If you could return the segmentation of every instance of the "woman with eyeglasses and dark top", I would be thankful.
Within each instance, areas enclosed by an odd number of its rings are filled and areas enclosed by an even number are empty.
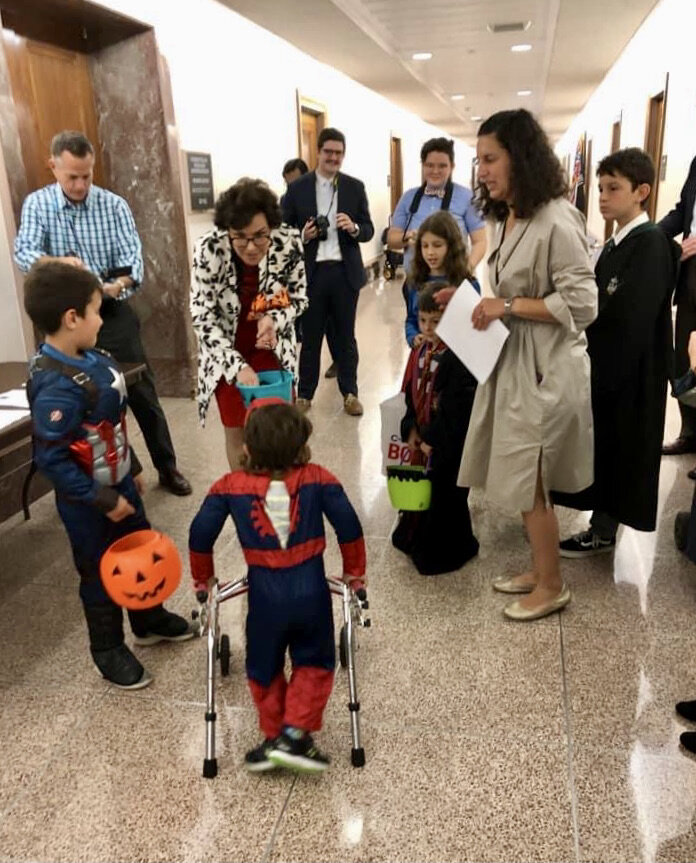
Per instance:
[[[237,385],[252,386],[259,384],[257,372],[284,369],[295,375],[297,362],[295,321],[308,305],[303,249],[299,231],[283,223],[277,197],[264,182],[257,179],[243,178],[218,197],[215,209],[215,227],[196,241],[192,274],[190,306],[193,326],[198,340],[198,374],[197,397],[200,420],[204,423],[211,397],[215,395],[225,431],[227,457],[231,470],[238,469],[246,410]]]

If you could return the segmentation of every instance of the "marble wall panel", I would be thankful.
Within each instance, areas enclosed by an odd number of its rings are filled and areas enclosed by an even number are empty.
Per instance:
[[[19,218],[23,201],[28,192],[25,164],[23,158],[15,103],[13,98],[12,89],[4,43],[0,37],[0,140],[7,172],[13,209],[15,217],[16,225],[19,225]]]
[[[146,352],[155,371],[160,395],[191,396],[194,384],[194,346],[188,310],[189,266],[185,220],[177,156],[171,144],[172,117],[167,116],[162,77],[163,70],[153,32],[149,31],[92,54],[90,60],[104,166],[110,189],[124,197],[131,207],[143,245],[145,276],[143,287],[132,301],[140,317]]]

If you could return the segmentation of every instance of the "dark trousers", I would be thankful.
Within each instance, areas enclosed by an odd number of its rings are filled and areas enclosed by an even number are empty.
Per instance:
[[[359,290],[352,287],[347,278],[342,262],[325,262],[317,264],[309,286],[309,306],[302,318],[302,346],[300,358],[298,397],[312,400],[319,379],[321,346],[329,321],[333,329],[332,345],[330,347],[337,370],[337,382],[342,395],[357,394],[357,376],[358,354],[355,332],[355,322]]]
[[[141,340],[139,319],[126,300],[121,302],[105,297],[102,308],[103,325],[98,337],[97,346],[111,353],[118,362],[144,362],[148,366],[140,380],[128,386],[128,399],[130,408],[142,432],[153,463],[161,474],[176,468],[176,457],[167,422],[156,392],[154,376],[147,360]]]
[[[109,598],[103,587],[100,576],[100,562],[105,551],[116,540],[133,532],[151,528],[131,475],[129,475],[115,488],[134,506],[135,512],[119,522],[114,523],[92,505],[71,501],[57,495],[56,502],[58,511],[68,534],[76,568],[80,576],[80,586],[79,591],[89,632],[90,645],[93,650],[103,650],[115,647],[123,643],[122,609]],[[128,612],[131,627],[136,634],[144,635],[152,625],[165,615],[161,605],[150,609]]]
[[[336,350],[332,320],[327,321],[326,338],[332,362],[335,362],[335,356]],[[301,316],[295,320],[295,330],[297,343],[301,345],[302,339],[302,324],[303,316]],[[356,344],[356,351],[357,349],[357,342]]]

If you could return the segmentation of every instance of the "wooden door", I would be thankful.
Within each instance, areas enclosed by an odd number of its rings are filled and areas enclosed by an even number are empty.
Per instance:
[[[84,132],[95,148],[95,162],[94,179],[97,184],[104,185],[93,89],[86,55],[27,39],[7,30],[3,30],[3,40],[7,58],[13,97],[17,112],[19,132],[27,175],[28,190],[32,191],[55,181],[48,164],[51,138],[58,132],[68,129]]]
[[[644,148],[651,158],[655,168],[655,180],[648,199],[647,210],[649,217],[654,221],[657,207],[658,190],[660,175],[666,111],[667,83],[665,89],[651,98],[648,104],[646,122],[646,127]]]
[[[613,123],[611,135],[610,154],[616,152],[620,149],[621,129],[622,120],[620,119]],[[604,238],[605,242],[609,240],[613,233],[614,229],[614,219],[605,220],[605,231]]]
[[[584,203],[583,212],[587,220],[589,209],[589,202],[592,185],[593,171],[592,159],[593,141],[591,138],[586,138],[585,148],[584,169]]]
[[[317,165],[317,159],[318,153],[317,144],[319,134],[324,127],[324,115],[302,106],[300,110],[301,126],[301,157],[307,164],[310,170],[314,170]]]
[[[403,173],[401,143],[401,139],[393,136],[392,135],[390,145],[390,177],[391,199],[391,213],[393,214],[400,199],[403,193]]]

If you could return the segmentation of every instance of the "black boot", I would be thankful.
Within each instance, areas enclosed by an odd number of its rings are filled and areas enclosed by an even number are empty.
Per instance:
[[[696,701],[684,701],[676,704],[676,712],[682,717],[692,722],[696,722]]]
[[[111,683],[119,688],[132,690],[144,688],[152,682],[152,678],[133,654],[124,642],[119,646],[99,651],[92,649],[91,653],[94,661],[102,676]]]
[[[129,649],[123,642],[122,612],[120,608],[111,602],[92,606],[84,605],[84,610],[89,632],[91,654],[96,666],[104,678],[119,688],[130,689],[140,689],[150,684],[152,679]]]
[[[140,611],[128,611],[131,626],[134,636],[134,643],[143,646],[153,645],[161,641],[184,641],[193,638],[194,632],[188,622],[182,617],[166,610],[160,605],[153,608]]]
[[[686,749],[688,752],[696,754],[696,732],[683,732],[680,736],[680,742],[684,749]]]

